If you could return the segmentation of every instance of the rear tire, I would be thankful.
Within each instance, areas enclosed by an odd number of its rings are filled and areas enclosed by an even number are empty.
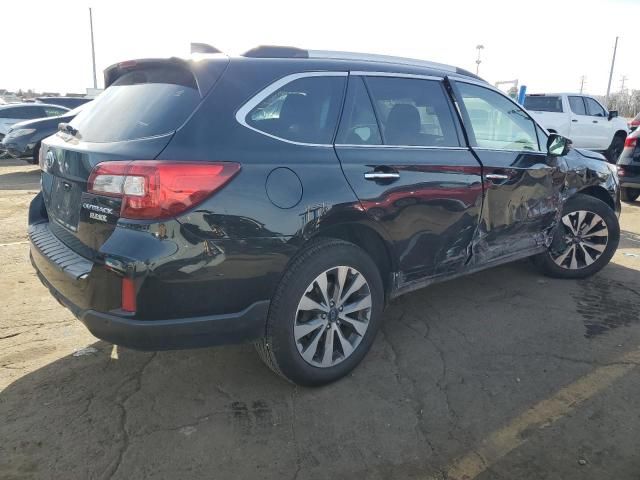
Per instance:
[[[640,189],[637,189],[625,187],[621,187],[620,192],[621,190],[621,200],[625,202],[634,202],[640,195]]]
[[[624,134],[617,133],[614,137],[610,146],[605,152],[605,156],[609,163],[616,163],[624,148],[625,138]]]
[[[292,261],[282,279],[271,302],[267,322],[266,337],[255,345],[262,360],[276,373],[293,383],[306,386],[319,386],[339,379],[347,374],[360,363],[373,343],[380,325],[384,303],[384,292],[383,283],[375,263],[362,249],[351,243],[336,239],[322,239],[315,241]]]
[[[611,208],[599,199],[583,194],[577,194],[565,203],[562,214],[562,219],[556,230],[554,241],[548,251],[533,257],[533,261],[546,275],[557,278],[571,279],[586,278],[596,273],[609,263],[619,245],[620,229],[617,217]]]

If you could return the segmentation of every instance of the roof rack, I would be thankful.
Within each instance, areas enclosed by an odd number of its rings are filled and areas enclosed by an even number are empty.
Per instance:
[[[361,61],[368,61],[401,65],[425,67],[454,72],[459,71],[456,67],[429,61],[408,58],[374,54],[348,52],[317,50],[305,50],[294,47],[282,46],[259,46],[244,53],[243,56],[254,58],[310,58]]]

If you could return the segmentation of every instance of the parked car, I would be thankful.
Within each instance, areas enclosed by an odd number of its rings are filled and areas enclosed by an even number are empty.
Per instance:
[[[628,126],[630,131],[632,132],[636,130],[640,125],[640,113],[639,113],[630,121]]]
[[[47,104],[26,103],[24,104],[14,104],[0,105],[0,141],[7,134],[10,127],[14,124],[25,120],[48,117],[59,116],[70,110],[68,108],[55,105]]]
[[[66,113],[60,116],[49,117],[33,120],[29,120],[17,123],[12,126],[0,144],[0,151],[4,151],[14,158],[26,158],[29,163],[37,164],[41,141],[56,132],[60,123],[68,123],[81,111],[89,104],[85,103]]]
[[[56,105],[62,106],[67,108],[72,109],[89,102],[93,99],[92,98],[80,97],[57,97],[37,97],[36,99],[38,102]]]
[[[602,152],[610,163],[615,163],[623,149],[625,140],[628,133],[628,128],[625,119],[618,117],[618,111],[608,111],[594,98],[586,95],[566,93],[556,94],[531,94],[526,96],[524,106],[539,124],[551,132],[558,133],[571,139],[574,146]]]
[[[295,383],[318,386],[344,376],[363,359],[381,325],[383,309],[389,300],[433,283],[530,256],[544,273],[561,278],[585,278],[607,265],[618,245],[620,200],[615,168],[596,153],[571,148],[564,136],[546,133],[525,110],[495,88],[466,70],[418,60],[262,46],[233,59],[220,54],[193,59],[145,59],[119,63],[105,70],[105,92],[63,130],[41,142],[42,191],[32,201],[28,220],[32,262],[43,284],[99,338],[123,346],[147,350],[255,342],[262,358],[274,371]]]
[[[640,136],[640,129],[637,129],[626,138],[625,147],[617,163],[617,172],[619,177],[621,190],[621,200],[629,202],[634,202],[640,195],[640,143],[638,139]]]

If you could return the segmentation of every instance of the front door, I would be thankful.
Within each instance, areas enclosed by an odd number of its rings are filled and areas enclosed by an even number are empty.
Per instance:
[[[477,84],[458,80],[453,84],[472,148],[483,166],[483,177],[485,189],[485,199],[477,234],[474,240],[472,265],[479,265],[527,255],[544,248],[549,238],[550,229],[555,225],[561,200],[560,192],[563,182],[557,159],[546,156],[546,146],[539,143],[536,125],[524,110],[510,99],[494,89]]]
[[[610,145],[613,135],[610,133],[611,129],[611,125],[608,119],[608,115],[604,109],[595,99],[588,97],[584,97],[584,99],[591,124],[591,130],[593,138],[594,146],[593,148],[599,150],[606,150]]]
[[[399,285],[406,284],[423,278],[461,270],[469,256],[469,247],[478,223],[482,200],[482,189],[480,165],[464,142],[460,125],[455,116],[441,79],[410,78],[385,74],[358,73],[350,75],[347,96],[335,147],[346,177],[370,218],[380,223],[392,240],[400,271]]]

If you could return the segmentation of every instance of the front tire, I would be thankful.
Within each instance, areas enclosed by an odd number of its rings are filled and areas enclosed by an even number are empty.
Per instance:
[[[575,279],[588,277],[596,273],[609,263],[619,245],[620,229],[617,217],[609,206],[597,198],[582,194],[577,194],[565,203],[562,214],[561,222],[557,227],[552,245],[547,252],[538,255],[533,258],[534,262],[546,275],[557,278]]]
[[[379,328],[384,304],[384,294],[383,283],[376,265],[366,252],[351,243],[335,239],[321,239],[314,242],[293,260],[284,275],[271,302],[267,323],[266,337],[255,345],[262,359],[273,371],[294,383],[306,386],[318,386],[332,382],[344,376],[359,364],[371,346]]]
[[[620,192],[621,190],[621,200],[625,202],[634,202],[640,195],[640,189],[637,189],[625,187],[621,187]]]
[[[624,148],[625,138],[624,134],[616,134],[613,139],[611,144],[605,153],[605,157],[606,157],[609,163],[615,164],[620,156]]]

